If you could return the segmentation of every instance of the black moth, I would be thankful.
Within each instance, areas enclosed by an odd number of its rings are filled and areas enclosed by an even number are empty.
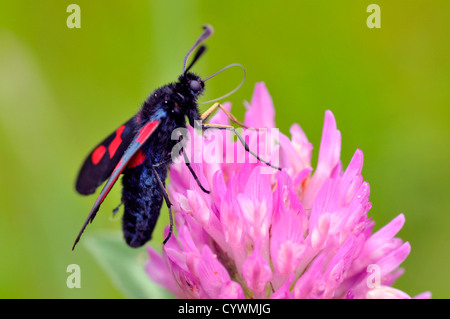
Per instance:
[[[132,247],[140,247],[150,240],[164,199],[169,207],[170,221],[170,231],[164,242],[170,238],[172,232],[173,224],[171,205],[165,186],[167,171],[172,161],[171,151],[178,141],[170,139],[172,132],[178,128],[186,128],[186,116],[193,127],[195,120],[204,121],[217,108],[223,109],[234,123],[242,125],[225,109],[219,103],[215,104],[201,116],[198,109],[197,100],[204,90],[204,82],[215,74],[203,80],[189,70],[204,52],[206,47],[199,45],[213,34],[212,26],[206,25],[202,34],[197,40],[184,59],[183,72],[179,77],[177,82],[166,85],[154,91],[147,99],[137,114],[125,123],[98,145],[94,149],[86,158],[76,181],[76,190],[83,195],[91,194],[107,179],[105,184],[76,239],[72,249],[74,249],[88,223],[92,222],[101,204],[121,174],[123,174],[122,202],[124,206],[124,212],[122,221],[124,237],[128,245]],[[214,127],[233,130],[248,152],[269,166],[280,169],[259,158],[257,154],[253,153],[238,132],[231,126],[208,124],[203,124],[203,128],[208,127]],[[185,161],[202,191],[209,192],[200,184],[185,155]],[[186,69],[186,62],[191,53],[198,48],[190,65]]]

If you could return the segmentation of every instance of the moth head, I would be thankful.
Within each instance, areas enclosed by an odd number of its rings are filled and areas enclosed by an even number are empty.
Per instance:
[[[193,73],[189,72],[188,72],[179,77],[179,82],[181,86],[180,90],[184,93],[195,98],[196,98],[203,93],[205,86],[204,81],[198,76]]]

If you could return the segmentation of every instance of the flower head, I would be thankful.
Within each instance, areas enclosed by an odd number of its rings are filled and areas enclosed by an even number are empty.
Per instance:
[[[216,130],[213,138],[192,139],[186,150],[207,153],[213,160],[190,163],[201,183],[210,190],[210,195],[202,191],[183,162],[175,163],[170,170],[171,182],[168,189],[174,209],[177,234],[172,236],[159,254],[149,247],[148,276],[180,298],[410,298],[407,294],[390,286],[404,272],[398,267],[410,253],[410,245],[395,236],[404,224],[405,218],[402,214],[373,234],[374,221],[367,216],[371,206],[369,200],[370,186],[362,178],[363,152],[357,149],[344,171],[340,160],[341,136],[332,113],[326,111],[317,165],[314,171],[311,165],[312,146],[298,124],[292,125],[289,137],[279,132],[276,141],[272,138],[260,138],[254,130],[243,131],[258,150],[269,150],[267,159],[277,162],[282,171],[272,169],[248,156],[240,142],[222,130]],[[256,128],[273,128],[275,124],[273,104],[265,85],[258,82],[245,117],[245,125]],[[226,116],[220,112],[211,119],[211,123],[229,124]],[[238,154],[246,154],[244,161],[239,161]],[[215,146],[220,146],[221,152],[212,152]],[[419,297],[430,297],[427,293]],[[231,104],[224,104],[228,110]]]

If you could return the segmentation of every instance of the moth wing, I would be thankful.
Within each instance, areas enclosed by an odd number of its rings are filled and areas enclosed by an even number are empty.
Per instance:
[[[159,121],[155,120],[144,125],[136,134],[113,170],[108,180],[104,186],[81,229],[76,239],[72,249],[74,249],[88,223],[92,222],[95,216],[98,211],[101,204],[117,180],[120,175],[127,166],[134,156],[157,128],[159,124]]]
[[[136,128],[136,115],[122,125],[92,150],[85,160],[78,175],[76,183],[76,190],[81,194],[87,195],[94,193],[98,186],[99,186],[110,176],[134,137]]]

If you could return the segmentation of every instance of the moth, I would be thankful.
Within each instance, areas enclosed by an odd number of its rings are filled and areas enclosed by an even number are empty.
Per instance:
[[[173,231],[172,205],[165,187],[165,180],[174,155],[172,151],[178,141],[171,138],[173,130],[187,127],[186,117],[192,127],[196,121],[201,121],[203,129],[212,127],[234,131],[246,150],[262,162],[274,168],[280,169],[262,159],[249,148],[247,143],[233,126],[204,123],[215,110],[222,109],[233,122],[244,127],[231,113],[220,104],[216,103],[200,116],[197,99],[205,90],[205,81],[228,68],[239,64],[232,64],[204,79],[189,71],[205,51],[206,47],[201,44],[213,34],[211,25],[206,25],[203,32],[185,56],[183,64],[183,71],[176,82],[161,87],[151,93],[137,113],[118,128],[92,150],[83,163],[76,182],[76,190],[83,195],[92,194],[102,183],[106,181],[79,233],[73,245],[74,249],[86,227],[95,217],[101,205],[119,177],[123,174],[122,202],[124,206],[122,225],[125,242],[132,247],[140,247],[150,240],[164,200],[169,208],[170,222],[170,230],[164,241],[166,243]],[[204,192],[209,193],[200,183],[185,154],[184,155],[186,164],[199,186]],[[195,50],[197,50],[192,62],[186,67],[188,59]],[[221,98],[228,96],[241,86],[243,81],[238,87]]]

